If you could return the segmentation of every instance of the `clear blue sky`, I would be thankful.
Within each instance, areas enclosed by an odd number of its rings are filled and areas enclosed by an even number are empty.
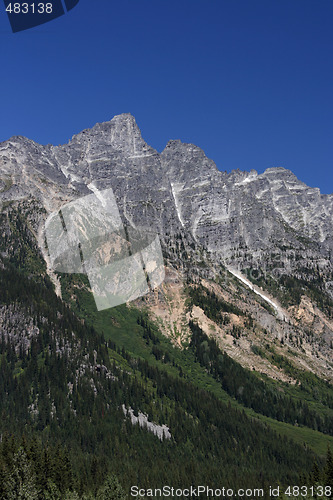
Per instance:
[[[0,9],[0,63],[1,73],[0,142],[14,135],[23,135],[42,143],[64,144],[74,134],[99,122],[111,119],[116,113],[129,112],[134,115],[146,141],[158,150],[162,150],[170,138],[198,144],[220,169],[229,171],[235,168],[263,171],[268,167],[281,166],[290,169],[307,184],[318,187],[325,193],[333,193],[333,0],[80,0],[79,4],[67,15],[34,29],[12,35],[2,2]]]

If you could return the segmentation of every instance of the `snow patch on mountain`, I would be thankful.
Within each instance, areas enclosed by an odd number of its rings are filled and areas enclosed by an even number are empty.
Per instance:
[[[284,310],[275,302],[268,297],[264,292],[260,290],[254,285],[237,270],[227,267],[228,271],[249,288],[263,299],[271,306],[273,307],[277,315],[278,319],[280,319],[287,322],[289,319],[286,314]]]

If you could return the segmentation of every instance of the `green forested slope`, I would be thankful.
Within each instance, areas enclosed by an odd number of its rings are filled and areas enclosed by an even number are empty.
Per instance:
[[[144,488],[170,484],[176,487],[203,483],[215,487],[266,487],[270,484],[297,484],[302,473],[309,477],[315,460],[323,468],[324,455],[331,436],[318,433],[307,426],[291,427],[289,418],[281,418],[284,422],[258,416],[230,385],[232,379],[249,376],[239,365],[230,363],[224,374],[229,384],[224,384],[217,362],[222,354],[199,335],[194,335],[192,343],[186,350],[176,349],[140,311],[124,306],[97,313],[92,296],[86,291],[84,277],[62,275],[63,302],[56,296],[32,234],[23,216],[11,215],[1,222],[6,229],[6,242],[1,249],[6,254],[0,261],[0,317],[10,317],[10,332],[2,334],[0,344],[0,498],[76,498],[91,494],[93,498],[120,498],[127,495],[131,485],[137,484]],[[147,413],[150,421],[169,426],[172,438],[161,441],[154,435],[132,423],[124,416],[122,405]],[[321,400],[311,399],[309,409],[323,426],[330,407],[329,390],[319,381],[310,380],[320,388]],[[16,337],[22,324],[26,324],[31,339],[26,346]],[[271,386],[258,379],[258,392],[273,391]],[[297,406],[297,394],[290,393],[290,407]],[[266,408],[256,406],[255,410],[267,416]],[[24,497],[16,488],[24,486],[26,493]]]
[[[144,486],[157,485],[166,480],[177,486],[186,483],[190,477],[193,482],[207,481],[211,484],[248,485],[253,486],[267,482],[295,482],[302,471],[310,470],[314,457],[313,453],[279,436],[267,426],[247,417],[244,412],[228,406],[208,391],[200,390],[182,377],[169,374],[145,360],[135,359],[123,350],[115,351],[113,343],[109,344],[90,326],[84,324],[57,298],[52,289],[34,282],[12,268],[0,270],[1,305],[16,301],[28,315],[32,313],[40,334],[32,343],[27,353],[16,353],[11,343],[2,338],[1,347],[1,433],[36,438],[40,444],[67,447],[73,470],[73,485],[82,492],[91,489],[96,491],[109,471],[115,472],[125,489],[138,482]],[[122,404],[148,413],[150,419],[160,424],[165,423],[170,427],[172,439],[161,442],[157,437],[133,425],[125,418],[121,409]],[[144,334],[146,329],[138,324]]]

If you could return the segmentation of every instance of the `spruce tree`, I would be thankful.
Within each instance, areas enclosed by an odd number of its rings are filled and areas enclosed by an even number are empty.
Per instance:
[[[108,476],[103,486],[98,491],[96,499],[99,500],[127,500],[127,496],[124,490],[118,480],[116,476],[112,474]]]
[[[23,448],[21,446],[13,458],[13,468],[6,481],[5,488],[5,500],[38,500],[38,494],[36,484],[36,480],[32,464],[28,461],[27,456]]]
[[[324,481],[326,486],[331,486],[332,490],[331,498],[332,496],[333,498],[333,456],[329,446],[328,449],[326,459],[326,463],[324,471],[324,477],[325,481]]]

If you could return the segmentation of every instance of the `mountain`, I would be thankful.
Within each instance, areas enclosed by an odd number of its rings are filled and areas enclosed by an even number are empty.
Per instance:
[[[3,419],[1,433],[27,434],[33,441],[39,433],[40,454],[48,442],[68,447],[76,479],[75,488],[82,495],[93,481],[95,494],[105,477],[103,459],[127,488],[135,478],[134,469],[138,467],[146,485],[157,484],[160,472],[174,454],[179,454],[171,475],[179,485],[186,476],[197,479],[228,480],[212,463],[229,465],[229,484],[238,483],[237,460],[248,483],[296,480],[299,473],[309,471],[315,454],[320,462],[333,433],[332,353],[333,331],[333,284],[332,263],[333,195],[322,195],[318,189],[308,187],[285,168],[270,168],[260,175],[256,172],[221,172],[199,147],[171,140],[160,154],[144,141],[134,118],[127,113],[75,135],[67,145],[43,146],[23,137],[13,137],[0,144],[0,264],[1,282],[0,307],[2,411]],[[51,267],[44,232],[45,218],[68,202],[109,187],[113,190],[122,221],[129,226],[152,230],[160,235],[166,273],[164,283],[136,301],[97,313],[86,276],[55,272]],[[21,451],[13,445],[12,457],[0,459],[0,472],[11,469]],[[135,423],[146,421],[152,432],[140,431]],[[32,482],[42,488],[43,477],[36,471]],[[135,443],[134,450],[125,469],[126,451]],[[54,470],[53,487],[62,490]],[[33,444],[24,446],[28,461]],[[154,466],[149,456],[153,449],[157,458]],[[262,455],[265,448],[273,450],[270,457]],[[112,431],[115,439],[102,440]],[[256,449],[252,459],[245,450]],[[65,489],[71,490],[70,478]]]
[[[332,273],[333,195],[322,195],[318,189],[308,187],[297,179],[291,172],[282,168],[269,168],[264,173],[233,171],[229,174],[219,171],[213,161],[209,160],[201,149],[191,144],[184,144],[179,141],[170,141],[160,155],[144,141],[134,118],[129,114],[115,116],[110,122],[99,124],[74,136],[68,144],[61,146],[42,146],[22,137],[14,137],[0,145],[0,158],[2,185],[1,202],[17,201],[33,197],[47,213],[61,207],[64,203],[95,191],[112,187],[123,221],[131,225],[149,228],[158,232],[166,253],[171,257],[167,282],[174,266],[174,255],[169,251],[176,246],[176,236],[181,235],[186,256],[185,260],[180,256],[178,264],[182,267],[190,267],[203,277],[213,278],[219,275],[226,284],[231,277],[225,269],[236,270],[266,291],[278,311],[282,306],[286,309],[277,316],[286,320],[282,322],[274,314],[269,317],[265,312],[251,311],[257,322],[273,336],[288,342],[288,338],[294,338],[294,344],[304,341],[302,348],[308,355],[300,363],[331,379],[331,348],[333,327],[332,314],[333,284]],[[221,294],[233,301],[237,299],[222,284]],[[44,218],[35,227],[39,237],[39,245],[43,247],[41,234]],[[248,296],[248,287],[241,287],[242,293]],[[180,318],[173,319],[180,324]]]
[[[300,181],[289,171],[282,168],[270,168],[260,175],[255,171],[247,172],[233,171],[229,174],[219,171],[213,161],[209,160],[201,149],[191,144],[184,144],[179,141],[170,141],[160,154],[145,143],[133,117],[128,114],[117,116],[109,122],[99,124],[74,136],[68,144],[63,146],[42,146],[21,137],[13,137],[0,145],[2,179],[7,179],[6,190],[1,195],[1,200],[18,199],[33,195],[45,204],[87,193],[91,184],[101,190],[112,186],[123,214],[131,222],[152,225],[163,233],[183,229],[197,242],[226,259],[243,263],[247,248],[257,260],[284,245],[303,250],[300,239],[311,239],[312,245],[308,252],[319,260],[320,267],[330,266],[330,254],[333,244],[332,233],[333,195],[321,195],[318,188],[310,188]],[[49,189],[55,189],[45,195],[45,183]],[[236,256],[240,248],[242,256]]]
[[[170,141],[160,154],[145,143],[133,117],[129,115],[119,115],[109,122],[99,124],[74,136],[68,144],[63,146],[42,146],[22,137],[13,137],[0,145],[2,187],[1,200],[21,199],[29,195],[41,200],[45,207],[91,192],[92,185],[99,189],[112,187],[123,215],[129,222],[152,225],[163,234],[183,230],[199,244],[228,262],[245,264],[248,260],[246,253],[251,253],[254,261],[270,258],[271,251],[284,250],[285,264],[294,269],[297,250],[304,252],[299,257],[303,263],[322,269],[330,268],[330,254],[333,244],[332,233],[333,195],[321,195],[318,188],[310,188],[300,181],[289,171],[282,168],[270,168],[260,175],[255,171],[247,172],[233,171],[229,174],[219,171],[212,160],[208,160],[201,149],[191,144],[184,144],[179,141]],[[304,239],[308,240],[309,248],[305,247]]]

